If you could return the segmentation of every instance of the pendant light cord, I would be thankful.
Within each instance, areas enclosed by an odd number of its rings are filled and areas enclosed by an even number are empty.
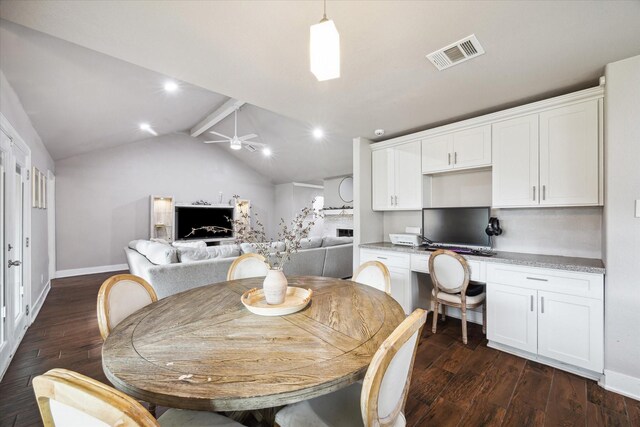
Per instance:
[[[323,3],[323,17],[321,21],[319,22],[324,22],[328,20],[326,14],[326,0],[324,0]]]

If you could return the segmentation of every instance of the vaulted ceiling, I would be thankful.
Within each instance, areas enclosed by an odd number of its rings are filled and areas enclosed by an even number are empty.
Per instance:
[[[457,1],[370,1],[329,1],[327,15],[334,20],[341,36],[342,78],[318,83],[308,69],[308,27],[322,18],[322,1],[219,1],[213,2],[175,1],[58,1],[52,2],[3,0],[0,4],[0,17],[189,83],[245,101],[308,126],[321,126],[340,138],[328,156],[314,163],[351,158],[350,136],[373,137],[373,129],[386,128],[387,137],[597,84],[606,63],[640,54],[640,2],[634,1]],[[474,33],[487,51],[485,55],[444,71],[437,71],[425,58],[425,54]],[[304,144],[293,145],[296,152],[275,168],[296,168],[295,161],[317,153]]]

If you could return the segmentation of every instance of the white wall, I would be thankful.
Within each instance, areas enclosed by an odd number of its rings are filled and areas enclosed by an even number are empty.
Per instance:
[[[235,194],[251,201],[252,213],[258,213],[265,224],[270,228],[274,209],[274,187],[269,179],[254,171],[220,147],[204,144],[186,135],[176,134],[151,138],[131,144],[71,157],[56,162],[57,196],[57,270],[63,270],[122,264],[126,262],[123,249],[131,239],[149,238],[149,194],[173,196],[177,202],[191,202],[202,199],[217,203],[219,190],[223,192],[225,202]]]
[[[640,198],[640,55],[625,60],[609,64],[606,68],[605,103],[605,218],[604,222],[606,279],[605,284],[605,363],[606,387],[640,399],[640,334],[638,328],[640,317],[640,219],[634,216],[634,202]]]
[[[310,187],[293,183],[286,183],[284,184],[279,184],[275,186],[275,199],[274,238],[280,229],[280,220],[283,219],[288,226],[293,219],[303,208],[311,206],[314,199],[319,196],[323,196],[323,188]],[[309,236],[322,236],[323,232],[323,218],[316,218]]]
[[[54,162],[43,143],[40,137],[32,125],[18,97],[0,69],[0,111],[8,120],[31,150],[31,164],[46,174],[47,170],[55,171]],[[31,232],[30,236],[31,252],[31,308],[38,299],[42,293],[46,284],[50,280],[49,273],[48,240],[47,210],[31,208]]]
[[[344,178],[350,175],[343,176],[325,179],[323,182],[324,190],[325,203],[325,207],[332,207],[353,206],[353,202],[346,202],[340,198],[339,191],[339,186]]]

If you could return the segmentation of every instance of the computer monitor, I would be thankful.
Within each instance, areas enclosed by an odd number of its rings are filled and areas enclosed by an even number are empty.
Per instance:
[[[490,216],[490,207],[470,207],[468,208],[429,208],[423,209],[423,236],[432,241],[437,245],[450,246],[477,247],[486,248],[491,246],[491,242],[489,237],[485,232]]]

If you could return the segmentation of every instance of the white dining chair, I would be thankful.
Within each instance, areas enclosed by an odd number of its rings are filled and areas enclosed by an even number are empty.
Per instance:
[[[475,308],[482,305],[483,309],[483,333],[486,333],[486,306],[485,301],[486,293],[482,285],[475,285],[471,288],[469,287],[470,279],[470,271],[466,259],[454,252],[446,250],[437,250],[430,255],[429,262],[429,270],[433,287],[432,294],[434,298],[433,326],[431,331],[436,334],[439,308],[442,305],[444,320],[447,306],[457,307],[461,309],[463,343],[467,345],[467,308]]]
[[[53,369],[33,379],[33,386],[44,427],[64,426],[69,427],[106,427],[110,426],[133,427],[181,427],[185,426],[196,427],[214,426],[221,427],[242,427],[242,425],[222,415],[211,412],[169,409],[156,420],[143,406],[134,399],[115,389],[81,374],[63,369]]]
[[[352,277],[352,281],[368,285],[385,292],[391,296],[391,284],[390,273],[387,267],[382,263],[378,261],[369,261],[360,265]]]
[[[149,304],[158,300],[156,293],[152,286],[143,279],[137,276],[129,274],[119,274],[111,277],[102,284],[99,291],[97,301],[97,312],[99,328],[103,341],[107,338],[113,328],[131,314]]]
[[[262,255],[253,253],[246,253],[235,259],[229,268],[227,276],[227,281],[245,278],[259,277],[263,277],[267,275],[269,268],[265,261],[265,259]]]
[[[276,414],[275,421],[278,427],[325,427],[388,426],[401,427],[407,424],[403,413],[409,389],[414,360],[421,332],[426,320],[427,312],[421,309],[417,309],[402,322],[381,345],[374,355],[362,383],[358,382],[335,392],[286,406]]]

